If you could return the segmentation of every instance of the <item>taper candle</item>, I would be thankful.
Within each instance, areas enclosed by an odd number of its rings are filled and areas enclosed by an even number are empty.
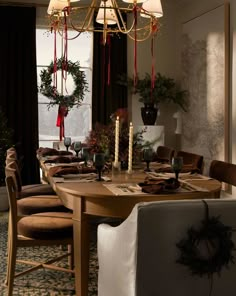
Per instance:
[[[128,160],[128,173],[131,173],[132,171],[132,161],[133,145],[133,126],[131,121],[129,129],[129,145]]]
[[[114,165],[117,166],[118,166],[119,150],[119,117],[117,116],[115,124],[115,154]]]

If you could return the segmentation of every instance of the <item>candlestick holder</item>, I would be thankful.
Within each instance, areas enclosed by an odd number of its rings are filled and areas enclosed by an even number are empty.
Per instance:
[[[121,171],[121,162],[117,161],[119,162],[112,162],[112,177],[113,179],[118,177],[120,175]]]
[[[135,172],[131,169],[128,169],[125,174],[125,179],[127,180],[131,180],[133,177],[133,173]]]

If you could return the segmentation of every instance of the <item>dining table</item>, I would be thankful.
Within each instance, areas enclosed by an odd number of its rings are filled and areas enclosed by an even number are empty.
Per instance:
[[[96,181],[96,178],[79,178],[83,174],[73,175],[66,175],[63,177],[56,177],[50,174],[50,170],[52,170],[52,164],[46,164],[40,159],[40,165],[48,181],[61,199],[65,206],[73,211],[73,227],[74,249],[75,283],[75,291],[77,296],[88,296],[89,256],[90,232],[90,220],[91,216],[119,218],[126,219],[129,215],[136,204],[142,202],[149,202],[171,200],[193,199],[216,198],[220,198],[221,183],[214,179],[197,174],[180,174],[180,182],[183,185],[181,189],[164,191],[157,194],[144,193],[138,184],[141,184],[149,175],[155,179],[162,178],[167,179],[172,176],[167,174],[148,173],[141,169],[134,170],[130,173],[123,171],[113,177],[111,173],[105,176],[103,181]]]

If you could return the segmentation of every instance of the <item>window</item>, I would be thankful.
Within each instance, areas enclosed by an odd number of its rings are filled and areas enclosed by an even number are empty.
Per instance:
[[[78,108],[73,108],[69,113],[65,119],[65,136],[71,137],[73,141],[78,140],[83,141],[91,129],[92,121],[92,110],[91,106],[92,100],[92,70],[93,48],[93,33],[87,33],[82,34],[76,39],[68,41],[68,59],[74,62],[79,61],[82,70],[85,72],[89,90],[85,95],[82,105]],[[59,127],[56,126],[58,107],[56,106],[48,110],[48,105],[49,99],[38,92],[39,128],[39,147],[53,147],[52,142],[59,141]],[[37,63],[38,85],[40,85],[40,74],[41,70],[49,65],[54,58],[54,34],[52,34],[46,29],[38,28],[36,33],[37,47]],[[74,83],[72,78],[69,74],[66,83],[66,88],[69,94],[73,93]],[[59,35],[57,37],[57,57],[60,58],[61,56],[62,41]],[[58,91],[61,87],[61,71],[57,72],[58,79]]]

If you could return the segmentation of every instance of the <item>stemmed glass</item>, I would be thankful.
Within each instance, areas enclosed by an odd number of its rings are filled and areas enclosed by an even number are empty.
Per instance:
[[[176,177],[177,182],[178,181],[178,177],[179,173],[182,169],[183,165],[183,157],[173,157],[172,160],[171,165]]]
[[[147,166],[145,170],[143,171],[149,172],[151,171],[149,167],[150,162],[152,161],[153,155],[153,149],[151,148],[146,148],[148,149],[144,149],[143,152],[143,158],[146,163]]]
[[[76,155],[78,158],[78,154],[82,147],[82,145],[80,141],[75,141],[73,146],[74,148],[75,153],[76,151]]]
[[[81,155],[85,162],[86,167],[87,166],[87,162],[89,158],[89,156],[90,148],[88,147],[83,147],[81,151]]]
[[[94,165],[98,172],[98,178],[95,180],[99,181],[102,181],[103,179],[101,177],[101,173],[105,163],[105,154],[103,153],[95,153],[94,155],[93,162],[94,160]]]
[[[71,144],[71,137],[64,137],[64,144],[68,152],[68,150]]]

